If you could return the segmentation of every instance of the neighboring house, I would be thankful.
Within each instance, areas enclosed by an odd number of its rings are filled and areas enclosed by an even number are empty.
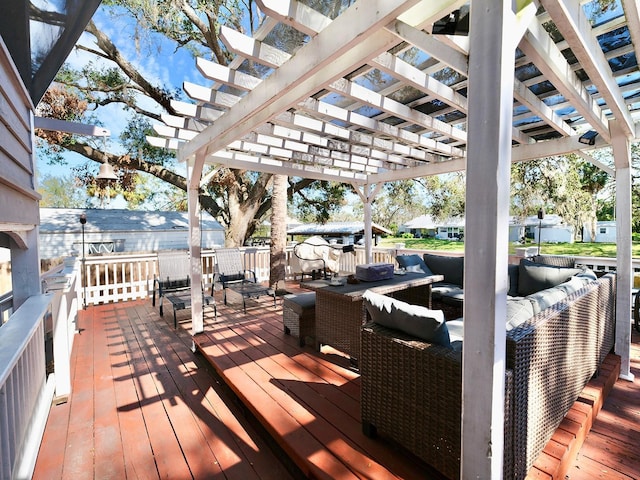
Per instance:
[[[119,252],[149,252],[172,249],[188,249],[188,214],[184,212],[158,211],[135,211],[116,209],[72,209],[40,208],[41,219],[39,252],[42,259],[47,259],[74,254],[82,255],[82,231],[79,219],[83,212],[87,218],[85,229],[85,255]],[[224,227],[205,211],[201,218],[202,246],[208,248],[224,245]]]
[[[583,224],[583,242],[608,243],[615,243],[617,235],[616,222],[614,221],[598,221],[596,224],[596,234],[594,239],[591,238],[591,230],[588,223]]]
[[[455,217],[442,221],[435,220],[429,215],[422,215],[411,220],[399,227],[398,233],[410,233],[417,237],[428,237],[449,240],[459,240],[464,234],[465,219],[462,217]]]
[[[304,224],[296,226],[287,230],[287,235],[291,236],[292,242],[296,236],[303,237],[307,237],[317,235],[322,237],[329,241],[344,244],[357,244],[364,236],[364,222],[330,222],[323,224]],[[377,224],[372,224],[372,233],[374,242],[376,246],[381,235],[392,235],[391,231]]]
[[[527,217],[523,220],[515,217],[510,217],[509,236],[509,242],[518,242],[525,238],[538,242],[540,235],[540,241],[548,243],[573,243],[575,238],[574,228],[570,225],[566,225],[561,216],[554,214],[546,214],[544,218],[541,222],[536,215]]]

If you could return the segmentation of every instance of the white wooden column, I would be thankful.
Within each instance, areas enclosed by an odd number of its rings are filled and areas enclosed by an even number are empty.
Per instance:
[[[198,152],[196,155],[195,165],[187,161],[188,199],[189,235],[190,266],[191,274],[191,295],[192,335],[195,335],[204,331],[203,303],[202,302],[202,275],[201,242],[200,208],[199,197],[199,187],[203,164],[204,155]]]
[[[504,442],[504,415],[505,333],[508,249],[508,228],[513,92],[515,23],[510,0],[472,3],[470,22],[469,91],[465,244],[463,381],[461,478],[502,478]]]
[[[362,200],[364,208],[364,230],[366,263],[372,263],[372,203],[382,187],[383,183],[379,183],[374,185],[368,184],[361,186],[361,187],[354,185],[354,188]]]
[[[610,121],[614,159],[616,170],[616,225],[617,259],[616,271],[617,279],[616,304],[616,328],[615,351],[621,358],[620,377],[633,382],[634,376],[630,371],[631,320],[630,318],[631,304],[632,273],[632,238],[631,223],[632,211],[631,188],[632,184],[631,173],[631,157],[629,141],[616,121]]]
[[[38,245],[39,233],[39,227],[34,228],[20,233],[20,237],[25,244],[19,246],[12,237],[11,244],[11,272],[13,296],[13,305],[14,311],[31,296],[38,295],[41,293],[40,272],[40,261]]]

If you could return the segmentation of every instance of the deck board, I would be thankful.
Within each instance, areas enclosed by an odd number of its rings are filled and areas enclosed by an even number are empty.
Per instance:
[[[349,360],[334,353],[325,355],[316,353],[309,347],[300,348],[297,340],[283,334],[281,309],[255,307],[245,316],[227,315],[220,307],[218,324],[206,324],[205,333],[195,337],[196,342],[221,375],[281,444],[302,470],[312,474],[315,468],[327,472],[334,478],[346,467],[347,471],[360,478],[424,478],[428,467],[411,456],[390,445],[366,437],[362,432],[359,407],[359,375],[348,368]],[[325,450],[322,457],[309,455],[320,446]],[[326,358],[337,360],[336,364]]]
[[[292,476],[234,403],[202,357],[190,352],[191,337],[182,330],[174,330],[167,317],[163,320],[147,300],[92,307],[81,312],[71,361],[73,380],[72,393],[67,403],[52,407],[34,473],[34,479],[157,479],[161,478],[287,479]]]
[[[370,439],[362,434],[359,413],[360,382],[357,372],[350,369],[348,359],[326,346],[320,354],[309,347],[299,347],[297,339],[283,334],[281,305],[274,309],[269,299],[252,302],[245,315],[240,307],[219,305],[217,322],[207,313],[204,333],[191,338],[189,311],[178,312],[179,329],[173,329],[173,315],[161,319],[149,300],[91,307],[81,313],[72,358],[72,393],[67,403],[52,407],[35,472],[34,479],[134,478],[139,479],[176,478],[285,479],[297,474],[287,470],[278,456],[286,454],[297,467],[298,474],[316,478],[440,478],[428,466],[384,438]],[[640,442],[640,402],[638,334],[633,334],[632,371],[636,376],[635,383],[618,380],[603,405],[599,397],[606,374],[582,394],[581,402],[565,421],[565,431],[559,430],[545,450],[549,467],[573,442],[572,425],[594,424],[578,454],[570,457],[567,479],[608,478],[637,478],[640,467],[636,447]],[[247,410],[263,424],[264,431],[273,436],[281,451],[272,451],[245,416]],[[585,406],[593,404],[600,412],[594,420]],[[193,354],[191,347],[194,339],[205,356]],[[218,382],[227,381],[236,399]],[[214,375],[208,361],[214,365],[220,376]],[[245,411],[236,404],[238,399],[246,404]],[[560,467],[567,471],[567,459]]]

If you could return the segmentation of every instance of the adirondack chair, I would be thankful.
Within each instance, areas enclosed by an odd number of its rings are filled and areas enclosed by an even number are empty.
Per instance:
[[[216,271],[218,276],[218,280],[222,285],[225,290],[229,285],[249,282],[256,283],[256,275],[254,271],[246,269],[244,265],[243,255],[239,248],[220,248],[215,250],[216,262]]]

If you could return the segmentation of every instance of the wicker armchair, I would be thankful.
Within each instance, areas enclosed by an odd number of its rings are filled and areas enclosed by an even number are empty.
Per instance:
[[[607,274],[536,315],[507,333],[506,364],[504,478],[524,479],[528,471],[570,408],[613,346],[615,319],[615,275]],[[461,391],[461,355],[453,350],[421,341],[395,330],[391,330],[369,322],[363,327],[361,339],[361,409],[364,434],[384,433],[450,478],[459,478]]]

